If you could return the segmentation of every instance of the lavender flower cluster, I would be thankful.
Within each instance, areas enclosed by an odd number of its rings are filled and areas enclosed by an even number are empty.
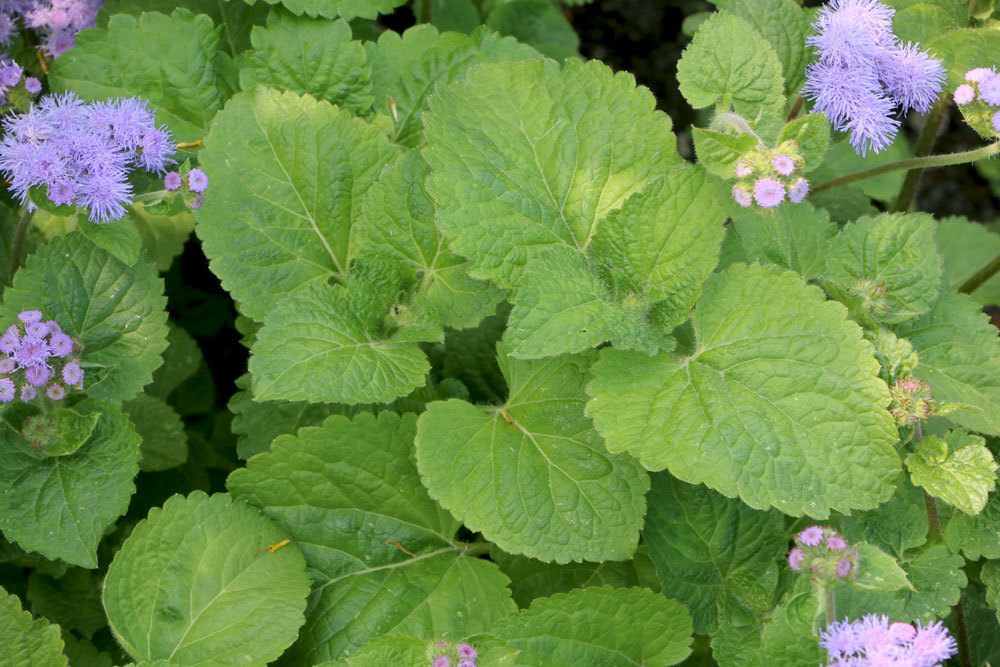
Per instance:
[[[977,68],[966,72],[965,77],[965,82],[957,87],[953,94],[954,103],[962,108],[967,117],[970,110],[989,117],[991,126],[995,132],[1000,133],[1000,75],[992,68]]]
[[[751,207],[754,203],[763,208],[775,208],[787,199],[793,203],[801,203],[809,193],[809,185],[807,180],[796,175],[801,168],[802,159],[796,155],[794,142],[786,142],[771,152],[761,146],[754,152],[741,158],[735,166],[735,173],[738,180],[732,191],[732,195],[737,204],[742,207]]]
[[[4,104],[7,100],[8,93],[21,82],[24,71],[20,65],[12,61],[0,61],[0,105]],[[31,95],[36,95],[41,91],[42,87],[41,83],[36,77],[24,77],[24,90]]]
[[[476,659],[478,654],[475,648],[466,643],[458,643],[454,645],[447,642],[438,642],[435,646],[437,655],[433,659],[431,663],[431,667],[477,667]]]
[[[9,45],[20,24],[40,34],[43,39],[42,48],[51,57],[57,57],[67,50],[75,46],[75,36],[80,31],[94,26],[97,14],[104,0],[4,0],[0,5],[0,44]]]
[[[204,193],[208,186],[208,178],[203,170],[196,168],[189,171],[186,178],[187,190],[195,195],[190,204],[192,209],[196,209],[200,208],[204,200]],[[177,191],[181,189],[185,180],[179,172],[171,171],[166,174],[164,178],[164,188],[168,191]]]
[[[895,114],[915,110],[923,113],[928,111],[940,92],[946,74],[941,62],[920,49],[917,44],[900,42],[892,30],[893,9],[878,0],[835,0],[819,11],[813,27],[816,34],[806,41],[818,51],[818,59],[807,68],[803,96],[813,102],[815,111],[824,113],[837,130],[850,132],[850,143],[862,157],[869,149],[879,153],[893,141],[900,124]]]
[[[859,556],[858,551],[849,545],[844,538],[831,528],[813,525],[803,530],[795,538],[796,546],[791,549],[787,557],[788,566],[794,571],[808,570],[814,579],[826,580],[843,579],[856,573]]]
[[[5,136],[0,145],[0,169],[23,202],[28,202],[30,189],[45,187],[45,193],[54,204],[86,207],[91,221],[101,223],[119,219],[126,214],[125,206],[132,202],[133,192],[128,177],[133,169],[142,168],[150,172],[161,173],[172,161],[173,145],[171,135],[165,126],[156,127],[154,115],[144,100],[132,98],[86,103],[70,92],[45,98],[26,113],[13,115],[4,120]]]
[[[928,625],[897,622],[891,623],[886,616],[869,615],[852,622],[846,620],[829,625],[821,634],[821,645],[828,653],[831,667],[870,667],[876,665],[905,665],[909,667],[938,667],[957,652],[956,643],[939,621]]]
[[[27,310],[18,314],[19,322],[9,327],[0,337],[0,363],[0,403],[11,403],[17,395],[22,402],[29,402],[35,399],[40,388],[45,388],[45,394],[50,400],[59,401],[66,396],[67,388],[83,389],[84,371],[75,355],[78,351],[72,338],[63,332],[60,326],[53,320],[43,321],[43,314],[37,310]]]

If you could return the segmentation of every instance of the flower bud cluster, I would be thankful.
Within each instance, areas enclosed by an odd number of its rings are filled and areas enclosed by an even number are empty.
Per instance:
[[[732,196],[738,205],[745,208],[755,205],[768,209],[778,207],[786,198],[793,203],[801,203],[809,193],[809,182],[799,175],[803,162],[797,151],[797,144],[793,141],[785,141],[773,150],[760,146],[752,152],[743,155],[736,163],[735,174],[737,181],[732,190]]]
[[[1000,75],[993,68],[977,68],[966,72],[964,82],[956,88],[953,94],[953,100],[961,109],[968,123],[981,134],[987,135],[1000,133]]]
[[[435,653],[431,663],[431,667],[477,667],[476,659],[478,654],[475,648],[465,642],[454,643],[442,641],[434,645]]]
[[[802,530],[794,539],[796,546],[791,549],[787,557],[788,566],[795,571],[808,571],[814,580],[831,581],[847,578],[856,574],[859,557],[859,552],[848,544],[844,538],[831,528],[815,525]]]
[[[900,427],[911,427],[917,423],[928,419],[934,413],[934,403],[931,393],[931,386],[924,382],[911,376],[899,380],[890,386],[890,412]]]
[[[164,177],[164,189],[170,192],[179,191],[183,188],[191,197],[189,206],[193,209],[200,208],[204,200],[204,194],[208,186],[208,178],[203,170],[196,168],[187,172],[186,177],[179,171],[168,172]]]
[[[28,310],[20,313],[18,323],[10,326],[0,338],[0,403],[10,403],[17,397],[23,402],[28,403],[35,399],[43,388],[45,397],[53,401],[63,400],[69,388],[83,389],[84,372],[78,360],[79,348],[72,338],[66,334],[54,320],[43,321],[43,314],[37,310]]]

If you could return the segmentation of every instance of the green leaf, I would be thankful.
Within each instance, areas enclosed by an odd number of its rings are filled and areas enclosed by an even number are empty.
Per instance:
[[[331,21],[312,19],[275,11],[269,17],[266,27],[255,27],[252,33],[253,49],[244,55],[244,63],[240,71],[240,84],[246,90],[257,84],[311,96],[337,105],[360,115],[365,115],[371,108],[373,100],[371,89],[370,72],[364,47],[360,42],[353,41],[350,25],[344,20]]]
[[[174,496],[135,527],[111,563],[102,595],[111,628],[119,642],[135,660],[167,660],[172,664],[262,664],[275,660],[294,639],[302,623],[309,583],[301,550],[294,542],[272,552],[264,549],[290,537],[253,509],[222,494],[210,496],[197,491],[186,497]]]
[[[187,331],[178,326],[168,323],[168,330],[167,337],[168,345],[164,355],[164,364],[154,372],[152,382],[147,388],[147,394],[166,400],[180,386],[198,372],[199,368],[204,364],[204,358],[198,344]]]
[[[417,416],[383,412],[377,418],[363,413],[351,420],[335,415],[318,428],[302,428],[296,437],[282,436],[273,443],[271,451],[251,458],[246,467],[231,474],[227,484],[233,494],[263,509],[302,547],[314,581],[307,621],[291,657],[299,664],[316,664],[348,655],[376,636],[386,634],[408,635],[426,639],[463,636],[487,631],[515,609],[505,577],[494,564],[464,554],[469,545],[453,541],[459,524],[427,496],[412,459]]]
[[[380,636],[367,643],[356,652],[343,659],[324,663],[317,667],[367,667],[373,665],[422,665],[441,655],[449,656],[455,665],[458,658],[454,650],[455,643],[397,636]],[[478,635],[462,639],[477,651],[475,663],[483,667],[511,667],[516,664],[517,652],[499,639],[488,635]],[[442,642],[447,648],[443,649],[439,646]]]
[[[162,363],[161,354],[166,347],[166,301],[163,295],[163,283],[152,266],[143,261],[130,268],[98,247],[77,238],[62,237],[51,240],[30,256],[16,276],[13,287],[6,290],[0,313],[0,323],[13,322],[21,310],[40,309],[46,317],[57,321],[65,332],[77,340],[82,349],[81,364],[86,370],[85,387],[88,396],[120,401],[132,397],[151,381],[153,371]]]
[[[842,527],[845,537],[852,543],[866,541],[900,558],[907,551],[921,546],[927,542],[929,526],[922,492],[904,479],[898,487],[893,498],[872,511],[861,513],[856,512],[842,520]]]
[[[33,619],[30,613],[22,610],[19,599],[0,588],[0,661],[12,666],[23,667],[65,667],[69,664],[63,653],[63,645],[58,626],[50,625],[45,619]]]
[[[735,135],[701,128],[692,127],[692,135],[699,164],[713,174],[725,179],[730,179],[734,176],[736,162],[744,155],[754,150],[759,143],[756,137],[748,133],[742,133]]]
[[[831,125],[824,114],[819,113],[802,115],[784,126],[778,139],[779,144],[786,141],[794,141],[798,148],[798,153],[803,159],[803,171],[808,172],[814,170],[822,165],[830,144]]]
[[[857,576],[849,582],[852,586],[866,590],[893,592],[906,588],[913,588],[907,577],[906,573],[900,566],[895,558],[872,545],[863,542],[853,545],[859,551],[859,562]]]
[[[600,62],[570,60],[561,68],[552,61],[483,65],[433,96],[426,119],[428,147],[423,153],[433,170],[426,187],[437,205],[437,224],[450,239],[454,251],[469,258],[475,276],[494,279],[502,287],[514,287],[528,258],[527,248],[562,246],[585,254],[603,220],[633,194],[679,162],[668,116],[654,109],[655,101],[647,89],[637,88],[631,74],[615,74]]]
[[[829,208],[833,217],[839,221],[853,220],[861,216],[876,213],[870,203],[862,194],[890,205],[895,200],[905,177],[905,170],[896,170],[860,181],[857,186],[837,189],[809,197],[814,205]],[[912,157],[912,151],[904,134],[900,134],[890,146],[878,153],[869,152],[865,157],[859,156],[846,138],[831,144],[822,162],[814,164],[815,170],[810,177],[814,183],[822,183],[837,177]],[[835,215],[831,205],[835,205],[849,213],[846,217],[840,218]]]
[[[934,398],[940,403],[960,403],[971,407],[948,413],[947,418],[956,424],[972,430],[993,435],[1000,434],[1000,345],[995,328],[968,296],[946,292],[926,315],[895,328],[898,335],[908,339],[919,356],[919,365],[914,374],[931,385]]]
[[[977,515],[972,516],[956,511],[943,527],[943,533],[946,543],[955,552],[961,551],[969,561],[975,561],[981,558],[1000,559],[1000,493],[994,491],[990,495],[983,511]]]
[[[405,265],[419,283],[416,299],[419,308],[428,309],[446,326],[456,328],[475,326],[486,313],[493,312],[504,294],[488,283],[468,277],[468,263],[448,250],[446,240],[434,224],[434,205],[424,188],[424,182],[430,170],[417,151],[410,151],[388,166],[364,198],[356,230],[360,254],[395,258]]]
[[[558,60],[579,55],[579,37],[571,24],[563,14],[557,5],[549,0],[508,0],[497,4],[484,20],[486,25],[502,34],[515,37],[521,42],[531,45],[544,55]]]
[[[962,590],[969,583],[964,571],[965,561],[960,555],[951,553],[945,545],[938,544],[931,546],[915,555],[909,554],[903,564],[908,576],[912,581],[914,590],[902,590],[902,596],[905,602],[904,613],[908,618],[920,619],[928,623],[931,619],[947,617],[955,605],[960,601]]]
[[[481,408],[460,400],[431,403],[419,419],[416,441],[417,465],[429,494],[467,526],[507,552],[555,562],[625,560],[635,552],[644,513],[648,477],[635,460],[626,455],[609,455],[583,410],[586,398],[583,390],[594,355],[565,356],[539,361],[521,361],[508,357],[506,345],[498,348],[501,368],[510,387],[510,396],[504,406]]]
[[[997,464],[984,439],[961,430],[949,432],[943,439],[936,436],[929,436],[923,444],[936,440],[942,446],[947,458],[927,456],[920,450],[907,456],[906,465],[914,484],[923,488],[932,496],[946,502],[964,513],[974,515],[979,513],[986,507],[988,494],[996,487]]]
[[[249,366],[253,381],[253,395],[256,400],[300,400],[331,403],[359,403],[388,402],[424,384],[430,365],[417,343],[401,335],[380,336],[370,318],[358,313],[347,290],[317,284],[300,289],[280,302],[268,316],[253,348]]]
[[[956,291],[979,270],[1000,254],[1000,234],[991,233],[984,225],[959,217],[950,217],[937,222],[937,243],[944,261],[944,272],[946,285]],[[980,305],[1000,304],[1000,275],[995,275],[978,288],[969,296]]]
[[[161,471],[182,465],[187,460],[188,454],[187,438],[181,418],[174,409],[161,399],[147,395],[141,395],[122,405],[135,426],[141,438],[141,452],[140,469],[144,471]]]
[[[424,24],[412,27],[401,35],[391,31],[382,32],[377,42],[365,43],[371,65],[373,90],[376,110],[395,119],[395,141],[407,146],[417,146],[424,142],[422,115],[431,94],[438,86],[461,78],[478,64],[520,60],[540,59],[541,55],[529,46],[521,44],[511,37],[502,37],[483,27],[467,36],[454,33],[439,33],[433,26]]]
[[[664,352],[655,356],[605,349],[594,367],[588,409],[611,452],[629,451],[651,470],[668,468],[673,475],[691,483],[702,483],[759,509],[775,507],[786,513],[826,518],[831,510],[870,509],[891,497],[901,464],[893,447],[899,435],[886,407],[889,400],[887,387],[878,377],[878,365],[858,326],[846,320],[843,306],[823,300],[822,293],[792,273],[765,266],[734,265],[710,279],[692,319],[696,335],[695,348],[687,358]]]
[[[770,44],[748,23],[738,16],[725,12],[720,12],[712,16],[700,26],[691,43],[686,47],[677,67],[677,75],[680,91],[692,107],[699,109],[719,104],[725,110],[732,106],[754,126],[765,129],[780,124],[785,102],[781,63]]]
[[[817,278],[825,273],[827,257],[831,241],[837,233],[837,225],[831,222],[829,214],[825,209],[815,208],[807,202],[794,206],[782,206],[767,215],[761,215],[741,210],[734,216],[732,228],[738,238],[746,260],[773,264],[796,272],[806,278]]]
[[[981,573],[981,577],[986,589],[986,601],[997,613],[1000,620],[1000,564],[995,561],[988,561],[983,566]]]
[[[203,138],[222,101],[213,64],[218,52],[219,38],[211,19],[203,15],[194,15],[182,8],[170,15],[148,12],[137,18],[122,13],[109,19],[107,28],[84,31],[76,37],[77,47],[58,57],[47,75],[53,91],[72,91],[86,100],[102,100],[113,97],[140,97],[148,101],[157,114],[157,121],[168,125],[177,141],[191,141]]]
[[[35,551],[50,559],[58,559],[87,568],[97,568],[96,548],[106,528],[125,512],[134,491],[133,479],[138,471],[139,439],[128,418],[116,404],[88,399],[73,407],[81,415],[98,414],[100,419],[89,440],[73,454],[46,458],[19,435],[6,421],[0,422],[0,458],[5,462],[0,468],[0,486],[8,491],[0,496],[0,529],[7,538],[29,551]]]
[[[31,574],[28,582],[27,597],[33,612],[59,625],[65,630],[72,630],[88,638],[107,624],[101,603],[100,590],[101,579],[98,573],[78,568],[70,568],[61,578],[36,571]]]
[[[969,70],[979,67],[995,67],[1000,65],[1000,34],[991,25],[974,28],[956,28],[937,35],[935,39],[923,45],[943,61],[948,77],[946,85],[952,89],[964,81],[964,74]]]
[[[20,433],[28,443],[44,455],[53,457],[69,455],[77,451],[91,436],[97,425],[99,415],[93,414],[82,415],[72,409],[58,406],[47,413],[27,416],[20,429]]]
[[[150,213],[140,203],[132,203],[127,217],[133,224],[141,238],[141,242],[149,258],[155,263],[158,270],[162,272],[169,270],[175,258],[182,254],[184,246],[195,226],[195,221],[190,211],[174,215],[162,215]]]
[[[65,644],[64,653],[69,660],[70,667],[114,667],[115,662],[108,652],[100,651],[89,641],[85,639],[78,639],[71,633],[64,633],[63,638]]]
[[[570,563],[564,564],[546,563],[536,559],[512,555],[497,549],[491,550],[490,557],[511,580],[510,588],[514,599],[521,608],[527,607],[534,599],[594,586],[612,586],[620,588],[643,586],[646,571],[651,565],[648,554],[640,547],[632,561],[605,561],[598,563]],[[657,584],[654,573],[652,583]]]
[[[887,3],[896,10],[892,20],[894,33],[903,41],[927,44],[947,31],[967,24],[969,20],[969,9],[948,0],[891,0]]]
[[[304,14],[312,17],[335,18],[361,18],[374,19],[380,14],[389,14],[396,7],[403,4],[404,0],[261,0],[272,5],[280,4],[294,14],[299,15]],[[251,5],[259,0],[244,0]]]
[[[773,48],[781,64],[784,77],[784,91],[790,94],[797,91],[804,81],[804,72],[807,59],[805,40],[808,29],[807,15],[799,5],[792,0],[718,0],[715,4],[720,8],[744,20],[765,38]]]
[[[325,284],[330,278],[346,276],[353,254],[352,231],[364,193],[371,187],[380,171],[397,153],[383,133],[346,111],[309,98],[260,88],[234,96],[216,119],[199,159],[212,181],[211,193],[198,213],[198,232],[214,270],[246,316],[261,321],[293,290],[307,284]]]
[[[692,486],[679,481],[664,472],[654,475],[643,535],[665,594],[676,598],[687,605],[693,618],[695,631],[701,634],[714,633],[735,607],[759,614],[772,608],[778,584],[779,564],[789,547],[782,516],[776,511],[762,512],[751,509],[739,501],[726,498],[702,486]]]
[[[690,617],[682,604],[645,589],[629,588],[593,587],[535,600],[529,609],[499,624],[493,631],[513,647],[521,651],[516,664],[541,667],[551,665],[676,665],[690,654],[692,626]]]
[[[133,266],[139,261],[142,250],[142,240],[136,227],[128,218],[109,224],[93,224],[80,215],[77,224],[77,229],[95,245],[106,250],[114,257],[128,266]]]
[[[875,217],[866,217],[846,226],[832,244],[827,257],[827,267],[830,277],[842,287],[862,295],[871,294],[871,314],[880,321],[889,324],[898,324],[928,312],[940,293],[942,266],[934,240],[936,221],[928,214],[885,214]]]

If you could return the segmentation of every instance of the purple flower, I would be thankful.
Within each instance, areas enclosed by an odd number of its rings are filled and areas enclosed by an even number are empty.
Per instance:
[[[59,384],[51,384],[46,389],[46,395],[50,400],[59,401],[65,397],[66,392],[64,387]]]
[[[20,321],[26,324],[36,323],[41,321],[43,317],[42,311],[37,310],[27,310],[19,313],[18,317]]]
[[[451,663],[451,659],[446,656],[441,655],[436,657],[432,663],[432,667],[450,667]]]
[[[850,142],[860,156],[866,156],[868,149],[879,153],[891,144],[900,126],[900,121],[890,116],[892,109],[892,103],[887,98],[881,97],[870,100],[870,105],[858,108],[844,126],[851,133]]]
[[[38,78],[32,77],[27,77],[24,82],[25,89],[29,94],[36,95],[42,91],[42,85]]]
[[[965,73],[965,79],[966,81],[978,83],[984,80],[988,77],[995,75],[995,72],[989,68],[976,68]]]
[[[735,173],[738,178],[745,178],[753,173],[752,167],[748,165],[741,160],[736,163],[735,169]]]
[[[789,189],[788,198],[793,203],[798,204],[805,200],[809,193],[809,184],[807,180],[803,178],[798,178]]]
[[[475,648],[468,644],[464,643],[459,643],[456,648],[456,653],[460,658],[469,659],[475,659],[477,656],[477,652]]]
[[[192,169],[188,174],[188,187],[193,192],[200,193],[206,191],[208,184],[208,178],[204,171],[200,169]]]
[[[148,129],[143,135],[140,145],[141,150],[140,161],[146,170],[152,172],[162,172],[168,164],[172,164],[173,160],[169,158],[174,149],[168,129],[164,127]]]
[[[11,354],[17,349],[20,344],[20,337],[19,332],[16,326],[10,326],[0,338],[0,352],[7,354]]]
[[[735,185],[732,190],[732,195],[737,204],[742,207],[748,207],[752,205],[752,195],[746,188],[740,185]]]
[[[14,399],[15,393],[15,386],[13,381],[9,378],[0,378],[0,403],[9,403]]]
[[[829,550],[837,552],[843,552],[847,547],[847,543],[839,534],[832,534],[826,540],[826,545]]]
[[[928,667],[945,661],[957,652],[957,643],[949,634],[940,621],[936,621],[930,625],[924,626],[918,621],[915,634],[911,643],[912,656],[923,667]]]
[[[813,26],[816,34],[807,39],[807,44],[816,48],[824,59],[836,64],[849,66],[864,64],[868,59],[868,54],[875,49],[892,45],[895,39],[891,29],[894,10],[878,0],[834,0],[818,11]]]
[[[24,70],[15,62],[8,63],[0,64],[0,85],[11,87],[17,85],[20,81]]]
[[[29,384],[22,387],[20,394],[20,400],[26,403],[32,401],[37,395],[37,389]]]
[[[851,572],[853,564],[850,558],[842,558],[837,561],[835,569],[836,576],[842,578],[846,578]]]
[[[992,106],[1000,106],[1000,75],[990,73],[992,74],[979,83],[979,96],[983,101]]]
[[[947,630],[938,622],[928,626],[918,624],[916,629],[911,624],[898,622],[890,624],[886,616],[869,615],[850,623],[846,620],[830,624],[821,634],[820,646],[827,651],[832,665],[856,666],[938,667],[957,652],[955,640],[949,636]]]
[[[814,547],[819,545],[822,542],[824,535],[823,527],[814,525],[807,528],[802,531],[797,535],[796,540],[801,545]]]
[[[198,210],[204,204],[205,194],[200,193],[195,196],[190,205],[192,210]]]
[[[975,91],[969,84],[962,84],[956,88],[953,94],[954,103],[959,106],[967,104],[973,101],[975,97]]]
[[[30,336],[26,335],[21,339],[20,343],[13,352],[12,356],[20,368],[25,368],[33,366],[46,365],[50,352],[47,342],[44,337]]]
[[[795,547],[788,552],[787,560],[789,568],[795,571],[800,571],[805,558],[805,553],[800,547]]]
[[[63,381],[68,385],[72,386],[81,387],[83,380],[84,372],[77,362],[70,362],[64,366],[61,373]]]
[[[66,334],[59,332],[51,335],[49,345],[49,349],[52,355],[60,358],[64,358],[72,353],[74,345],[72,339]]]
[[[105,174],[93,174],[83,182],[78,199],[80,204],[90,209],[88,217],[92,222],[99,223],[109,222],[124,217],[126,210],[123,204],[131,201],[132,195],[131,184],[127,182],[123,173],[112,173]]]
[[[910,623],[894,622],[888,627],[890,640],[897,642],[907,642],[912,640],[916,634],[916,629]]]
[[[777,173],[783,176],[790,176],[795,170],[795,163],[793,159],[788,156],[783,154],[779,154],[772,159],[771,165]]]
[[[37,365],[39,366],[30,366],[25,371],[25,378],[32,386],[39,387],[43,386],[48,382],[52,375],[52,370],[47,366]]]
[[[178,190],[182,185],[182,180],[181,175],[177,172],[168,172],[164,178],[164,186],[166,190],[171,191]]]
[[[917,45],[907,43],[890,50],[877,61],[879,66],[879,76],[889,95],[901,108],[904,113],[912,109],[924,114],[928,111],[937,98],[945,79],[945,71],[940,61],[931,57],[926,51],[920,51]]]
[[[0,373],[6,374],[13,373],[17,369],[17,365],[13,359],[9,357],[0,358]]]
[[[991,120],[994,130],[1000,133],[1000,111],[996,111],[993,115]]]
[[[458,667],[477,667],[476,661],[471,659],[466,659],[461,661],[458,665]]]
[[[785,189],[783,184],[771,178],[765,178],[758,180],[754,187],[754,198],[758,205],[765,208],[773,208],[779,205],[785,199]]]

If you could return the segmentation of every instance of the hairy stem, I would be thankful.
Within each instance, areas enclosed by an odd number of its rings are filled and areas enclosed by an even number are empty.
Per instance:
[[[836,620],[836,603],[835,594],[832,586],[827,588],[825,598],[825,606],[827,621],[827,625],[833,624]]]
[[[948,112],[951,101],[950,95],[945,91],[939,98],[926,117],[924,125],[918,137],[914,152],[914,158],[921,158],[930,154],[942,126],[948,119]],[[908,211],[912,206],[918,191],[924,168],[916,167],[910,170],[905,179],[898,196],[891,210],[898,212]]]
[[[953,153],[916,157],[885,164],[836,178],[821,184],[813,189],[813,194],[877,176],[882,174],[900,170],[921,171],[925,169],[943,167],[973,162],[1000,154],[1000,140],[972,150]]]
[[[793,120],[797,117],[803,106],[804,100],[800,94],[797,98],[790,110],[787,116],[786,122],[789,122]]]
[[[971,294],[1000,271],[1000,255],[998,255],[985,266],[975,273],[959,287],[959,292],[966,294]]]
[[[8,284],[12,284],[14,276],[20,265],[24,239],[34,213],[33,211],[25,211],[19,219],[13,240],[9,267]]]

